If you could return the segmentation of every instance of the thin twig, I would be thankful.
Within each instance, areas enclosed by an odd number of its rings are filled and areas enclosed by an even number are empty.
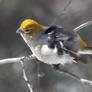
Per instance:
[[[83,55],[92,55],[92,51],[88,50],[80,51],[82,50],[78,51],[78,54]]]
[[[62,12],[68,11],[67,10],[70,5],[72,1],[73,0],[69,0],[69,1],[65,7],[64,8]]]
[[[64,73],[64,74],[69,76],[72,77],[72,78],[77,80],[84,84],[91,85],[92,87],[92,81],[82,78],[81,78],[77,75],[72,73],[67,70],[58,68],[57,71],[60,73]]]
[[[31,85],[29,80],[28,79],[25,71],[25,67],[23,61],[21,60],[20,62],[22,67],[23,77],[30,91],[31,92],[33,92],[32,87],[32,85]]]
[[[72,0],[68,0],[68,3],[63,7],[65,8],[61,9],[62,10],[56,13],[56,12],[49,11],[51,12],[52,12],[52,13],[55,17],[52,23],[50,24],[53,25],[54,24],[55,26],[55,21],[56,23],[57,19],[61,20],[61,16],[62,18],[63,14],[64,16],[68,8],[72,2]]]
[[[31,60],[36,58],[33,54],[27,57],[25,56],[13,58],[4,59],[0,60],[0,64],[5,64],[9,63],[20,62],[22,66],[23,76],[24,80],[25,80],[30,91],[31,92],[33,92],[32,88],[32,84],[31,86],[30,83],[26,75],[26,74],[23,61],[26,61]]]
[[[88,26],[92,24],[92,20],[90,21],[89,21],[85,23],[82,24],[74,29],[76,32],[83,28]]]
[[[26,59],[28,60],[29,59],[35,59],[35,56],[33,55],[29,55],[31,56],[27,56],[30,58],[26,58],[25,56],[13,58],[9,58],[0,60],[0,64],[4,64],[11,63],[19,62],[20,60],[25,58]],[[26,61],[27,60],[25,60],[25,61]]]

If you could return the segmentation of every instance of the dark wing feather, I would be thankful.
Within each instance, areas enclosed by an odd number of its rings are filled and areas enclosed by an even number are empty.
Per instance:
[[[85,63],[87,63],[82,57],[77,55],[76,52],[78,50],[76,50],[79,44],[78,41],[79,43],[79,39],[76,38],[78,38],[76,34],[72,32],[67,31],[62,28],[60,28],[56,26],[52,26],[42,32],[42,37],[44,44],[46,43],[47,44],[48,42],[48,47],[51,47],[49,48],[54,49],[56,45],[58,52],[57,53],[58,55],[62,55],[64,51],[69,54],[75,58],[75,60],[80,60]],[[60,43],[60,42],[62,42],[64,46],[64,47],[63,49]]]
[[[65,48],[67,48],[67,49],[73,49],[73,48],[71,48],[71,45],[73,45],[73,42],[78,43],[76,41],[78,41],[78,40],[75,40],[78,37],[74,33],[71,32],[69,32],[65,30],[63,28],[60,28],[56,26],[52,26],[43,31],[42,34],[43,37],[42,38],[44,42],[48,43],[48,45],[51,49],[54,49],[55,48],[55,45],[58,48],[58,51],[59,53],[62,52],[62,48],[61,48],[60,42],[62,42],[64,44]],[[78,45],[76,44],[76,45]],[[44,40],[45,40],[45,41]],[[73,47],[73,46],[72,47]],[[78,47],[78,46],[77,47]]]

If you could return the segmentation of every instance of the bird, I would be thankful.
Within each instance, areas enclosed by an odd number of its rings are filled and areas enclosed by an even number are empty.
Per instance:
[[[77,63],[78,61],[82,61],[81,62],[86,64],[87,62],[86,60],[79,55],[75,54],[80,50],[85,50],[90,49],[92,48],[88,46],[83,40],[78,33],[73,30],[66,30],[60,26],[56,25],[46,26],[40,24],[34,20],[32,19],[25,19],[20,25],[17,31],[16,32],[20,34],[26,43],[29,47],[35,57],[40,61],[51,65],[55,65],[55,66],[59,64],[63,65],[68,64]]]

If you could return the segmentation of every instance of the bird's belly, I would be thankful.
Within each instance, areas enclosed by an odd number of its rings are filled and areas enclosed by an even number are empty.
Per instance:
[[[69,63],[72,64],[70,63],[76,62],[72,59],[74,58],[69,55],[70,54],[63,53],[63,55],[58,55],[56,50],[55,49],[53,50],[48,49],[48,51],[46,48],[42,48],[40,51],[36,51],[35,48],[33,52],[34,54],[37,58],[39,60],[45,63],[50,64],[60,64],[64,65],[64,64]]]
[[[32,52],[36,57],[37,59],[45,63],[50,64],[60,64],[65,65],[63,64],[70,63],[70,64],[76,61],[73,60],[73,56],[72,58],[69,54],[63,53],[62,55],[58,55],[56,47],[53,51],[53,49],[49,49],[48,46],[44,45],[40,46],[42,45],[37,45],[39,42],[37,44],[33,44],[35,43],[31,41],[32,42],[27,42],[30,43],[29,46]]]

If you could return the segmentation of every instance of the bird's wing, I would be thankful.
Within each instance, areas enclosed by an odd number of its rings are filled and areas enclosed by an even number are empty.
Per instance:
[[[60,43],[61,41],[63,43],[66,48],[71,49],[72,49],[72,46],[75,50],[75,46],[72,45],[75,44],[77,48],[78,46],[78,39],[77,35],[72,32],[67,31],[62,28],[60,28],[56,26],[52,26],[47,29],[43,31],[42,36],[43,42],[49,43],[48,44],[48,46],[53,49],[53,47],[54,49],[56,45],[59,51],[61,50]]]
[[[77,53],[79,56],[80,60],[84,62],[84,63],[88,63],[88,61],[92,61],[92,47],[87,44],[82,38],[83,37],[79,37],[81,36],[74,30],[68,30],[70,31],[76,34],[77,34],[80,39],[80,47],[84,48],[83,49],[83,50],[77,52]]]
[[[92,47],[87,44],[78,33],[74,30],[68,30],[68,31],[73,33],[77,35],[79,38],[79,47],[85,50],[92,50]]]
[[[48,29],[44,31],[42,37],[43,35],[43,41],[47,43],[47,41],[49,46],[51,46],[49,47],[53,49],[56,45],[58,49],[58,51],[61,55],[62,53],[62,49],[63,51],[62,45],[61,47],[60,43],[62,40],[67,40],[71,42],[74,41],[72,40],[77,38],[75,37],[79,37],[80,39],[80,46],[83,46],[83,48],[88,46],[87,45],[80,37],[76,32],[72,31],[70,32],[69,30],[69,32],[65,30],[62,28],[51,27],[49,28]],[[87,61],[85,60],[83,55],[79,53],[78,52],[79,56],[78,57],[77,53],[71,50],[67,51],[66,52],[71,55],[76,59],[82,61],[83,63],[87,63]]]

